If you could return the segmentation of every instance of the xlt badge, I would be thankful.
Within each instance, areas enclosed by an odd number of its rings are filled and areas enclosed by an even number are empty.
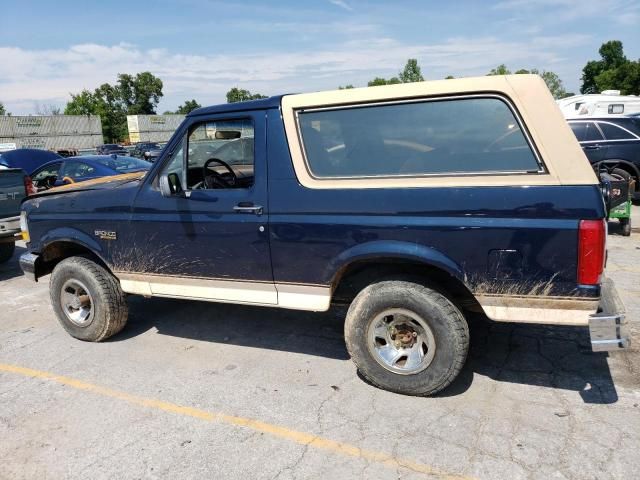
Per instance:
[[[100,239],[109,240],[115,240],[117,239],[117,235],[115,231],[95,230],[94,232],[95,236],[99,237]]]

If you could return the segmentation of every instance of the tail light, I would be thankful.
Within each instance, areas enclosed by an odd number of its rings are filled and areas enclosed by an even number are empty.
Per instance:
[[[600,277],[604,269],[606,234],[606,229],[605,220],[581,220],[579,226],[578,257],[577,278],[578,284],[587,285],[596,285],[600,283]]]
[[[37,190],[33,184],[31,177],[25,175],[23,181],[24,179],[24,185],[27,196],[33,195],[37,193]]]

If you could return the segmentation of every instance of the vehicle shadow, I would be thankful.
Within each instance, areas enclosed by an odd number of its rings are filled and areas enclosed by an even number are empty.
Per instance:
[[[608,354],[592,353],[587,328],[512,324],[493,322],[480,315],[470,317],[471,346],[467,362],[460,376],[439,397],[458,396],[469,389],[476,375],[485,376],[499,382],[538,386],[579,392],[585,403],[606,404],[615,403],[618,398],[606,359]],[[129,298],[130,319],[126,329],[109,341],[123,341],[155,328],[159,334],[217,343],[293,352],[348,361],[349,356],[344,343],[343,324],[346,308],[337,306],[324,313],[313,313],[280,309],[154,298],[148,299],[133,296]]]
[[[20,255],[26,252],[26,248],[22,246],[16,245],[13,257],[8,261],[4,263],[0,264],[0,282],[6,280],[17,277],[24,275],[18,263]]]
[[[312,313],[300,311],[217,303],[155,298],[147,299],[133,296],[128,299],[130,315],[127,328],[112,341],[120,341],[139,335],[155,327],[160,334],[211,342],[292,352],[343,360],[350,359],[344,343],[343,328],[343,321],[346,310],[337,307],[323,313]]]
[[[578,392],[585,403],[592,404],[609,404],[617,402],[618,397],[607,361],[608,354],[604,352],[595,353],[591,349],[588,327],[568,327],[492,322],[482,315],[478,314],[469,319],[471,342],[467,363],[461,374],[448,389],[439,396],[452,396],[465,392],[471,385],[475,375],[486,376],[496,381],[553,388]]]

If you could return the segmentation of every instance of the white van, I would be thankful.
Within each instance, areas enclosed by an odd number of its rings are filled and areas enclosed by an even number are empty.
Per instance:
[[[619,90],[607,90],[599,94],[593,94],[577,95],[558,100],[557,103],[566,118],[585,117],[599,117],[609,115],[618,115],[636,113],[640,112],[640,97],[633,95],[621,96]]]

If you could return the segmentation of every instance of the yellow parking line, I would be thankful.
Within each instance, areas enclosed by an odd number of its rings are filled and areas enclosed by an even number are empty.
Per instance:
[[[137,405],[151,408],[211,422],[216,421],[230,425],[238,426],[247,428],[304,445],[346,456],[363,459],[381,464],[391,468],[403,468],[416,472],[451,480],[469,480],[471,477],[447,473],[432,467],[409,460],[396,457],[385,453],[367,450],[345,443],[331,440],[311,434],[293,430],[284,427],[263,422],[258,420],[219,413],[208,412],[200,409],[182,406],[168,402],[138,396],[81,381],[73,378],[58,375],[53,373],[7,364],[0,364],[0,371],[17,374],[28,377],[50,380],[69,387],[128,402]]]

